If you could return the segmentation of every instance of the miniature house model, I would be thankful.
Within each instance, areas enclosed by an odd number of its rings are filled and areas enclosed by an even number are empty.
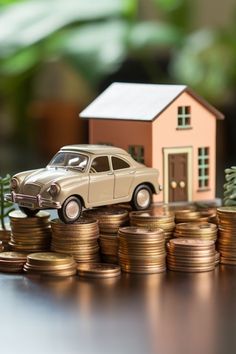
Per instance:
[[[147,84],[113,83],[85,109],[81,112],[80,117],[89,119],[89,144],[108,144],[120,147],[128,151],[137,161],[156,168],[160,171],[160,183],[163,187],[163,191],[158,195],[156,201],[169,202],[211,200],[215,198],[216,138],[216,120],[225,118],[220,112],[184,85],[161,85]]]

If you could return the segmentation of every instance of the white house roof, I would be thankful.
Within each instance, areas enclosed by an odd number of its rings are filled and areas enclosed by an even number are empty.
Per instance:
[[[126,83],[113,83],[89,105],[79,114],[81,118],[111,119],[130,120],[152,121],[183,92],[186,91],[193,96],[205,106],[209,110],[213,112],[217,118],[223,119],[224,117],[221,113],[212,106],[192,92],[187,86],[183,85],[148,84]]]

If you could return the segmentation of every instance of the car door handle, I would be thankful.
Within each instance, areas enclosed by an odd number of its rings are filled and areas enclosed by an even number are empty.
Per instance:
[[[115,173],[111,172],[108,172],[107,175],[113,175]]]
[[[130,171],[129,174],[134,174],[136,172],[134,171]]]

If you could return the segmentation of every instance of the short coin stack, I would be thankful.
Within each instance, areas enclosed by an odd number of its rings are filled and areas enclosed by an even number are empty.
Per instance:
[[[182,209],[184,210],[179,210],[175,212],[175,222],[177,223],[194,222],[199,221],[201,217],[201,213],[198,211],[191,209]]]
[[[220,252],[220,263],[232,265],[236,265],[236,207],[232,206],[224,206],[226,207],[221,207],[217,209],[217,213],[219,221],[219,235],[217,243],[218,247],[218,251]]]
[[[90,210],[84,211],[83,215],[90,218],[97,219],[99,223],[99,227],[100,233],[104,233],[113,234],[117,233],[119,228],[127,224],[129,220],[129,216],[128,211],[122,208],[114,207],[103,207],[99,208],[95,208]]]
[[[210,240],[206,240],[183,238],[173,239],[169,240],[167,255],[167,263],[168,269],[173,271],[192,272],[201,272],[210,271],[215,268],[216,258],[215,246],[214,241]]]
[[[175,229],[174,236],[177,237],[181,237],[194,239],[198,238],[199,239],[216,241],[217,237],[217,226],[214,224],[209,223],[205,222],[206,223],[197,222],[199,223],[183,223],[177,224]]]
[[[85,218],[81,217],[78,222],[71,224],[65,224],[58,219],[53,219],[51,223],[52,229],[52,237],[51,250],[59,253],[63,253],[67,254],[72,255],[77,262],[90,263],[99,262],[100,259],[99,254],[99,248],[98,241],[99,233],[98,222],[97,220]]]
[[[84,212],[83,214],[87,217],[97,219],[99,223],[99,227],[100,233],[99,239],[100,249],[103,261],[109,263],[113,263],[118,264],[118,229],[123,226],[128,224],[129,220],[129,215],[127,210],[123,208],[119,207],[113,207],[109,208],[105,207],[100,208],[95,208]]]
[[[49,218],[50,216],[48,212],[42,211],[38,212],[37,216],[31,217],[27,217],[25,214],[18,210],[17,210],[10,213],[9,215],[11,227],[11,237],[9,242],[9,246],[12,251],[17,251],[30,253],[31,252],[37,252],[44,251],[50,249],[51,235],[51,230]]]
[[[75,275],[77,271],[77,265],[72,256],[50,252],[43,252],[41,253],[32,253],[27,256],[27,261],[23,268],[26,273],[30,274],[34,274],[50,276],[56,276],[60,277],[69,276]]]
[[[153,230],[159,229],[161,228],[164,232],[164,236],[166,241],[173,237],[173,233],[175,226],[174,218],[175,219],[174,213],[167,210],[155,209],[150,209],[152,210],[140,211],[134,211],[130,213],[130,222],[132,226],[141,227],[148,228],[146,229]]]
[[[92,264],[82,264],[78,265],[77,270],[78,270],[78,274],[80,277],[93,278],[107,278],[120,276],[121,272],[120,266],[112,264],[96,263]]]
[[[165,244],[164,233],[162,229],[157,229],[152,231],[144,228],[139,228],[131,226],[127,227],[120,228],[118,233],[119,237],[119,261],[121,268],[124,272],[148,274],[149,273],[157,273],[165,271],[166,267],[166,259]]]
[[[13,273],[19,273],[23,271],[23,267],[26,262],[26,254],[18,252],[1,252],[0,255],[0,272]]]

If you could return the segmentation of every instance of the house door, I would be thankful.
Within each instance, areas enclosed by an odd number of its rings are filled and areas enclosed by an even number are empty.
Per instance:
[[[169,174],[168,172],[169,191],[168,196],[169,194],[169,202],[174,202],[187,201],[188,199],[188,157],[187,153],[178,153],[176,154],[169,154],[168,157],[168,168]]]

